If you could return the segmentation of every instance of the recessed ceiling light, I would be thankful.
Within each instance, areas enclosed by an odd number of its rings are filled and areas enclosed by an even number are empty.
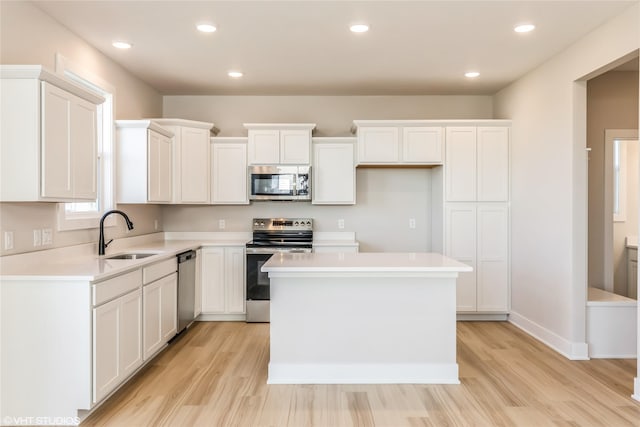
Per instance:
[[[535,25],[531,24],[522,24],[515,27],[514,26],[514,31],[518,33],[526,33],[534,30],[535,29]]]
[[[229,77],[234,78],[239,78],[243,76],[243,73],[239,71],[229,71],[228,74]]]
[[[480,74],[479,72],[473,71],[469,71],[471,72],[467,72],[463,75],[468,78],[474,78],[479,76]]]
[[[198,24],[196,28],[200,31],[202,32],[209,33],[215,32],[217,28],[214,25],[210,24]]]
[[[368,31],[369,30],[369,26],[365,24],[355,24],[350,26],[350,30],[355,33],[363,33]]]
[[[119,49],[130,49],[132,46],[132,44],[128,42],[124,41],[115,41],[111,44],[115,47]]]

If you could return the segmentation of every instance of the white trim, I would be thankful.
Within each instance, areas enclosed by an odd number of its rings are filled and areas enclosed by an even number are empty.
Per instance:
[[[458,363],[399,363],[343,364],[335,363],[323,364],[269,363],[267,384],[460,384],[458,376]]]
[[[639,401],[640,401],[640,377],[635,377],[634,382],[634,393],[631,397],[636,400]]]
[[[604,193],[603,214],[604,222],[603,227],[604,231],[603,248],[604,259],[603,272],[603,288],[611,293],[614,289],[613,252],[613,198],[612,200],[613,176],[612,166],[613,158],[613,140],[638,140],[638,130],[632,129],[605,129],[605,148]]]
[[[509,313],[509,322],[570,360],[589,360],[588,345],[586,342],[573,342],[569,341],[550,330],[515,312]]]

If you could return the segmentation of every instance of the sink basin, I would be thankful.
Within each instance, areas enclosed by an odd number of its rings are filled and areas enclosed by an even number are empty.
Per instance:
[[[105,259],[114,260],[131,260],[140,259],[156,255],[156,253],[125,253],[121,254],[113,255],[105,257]]]

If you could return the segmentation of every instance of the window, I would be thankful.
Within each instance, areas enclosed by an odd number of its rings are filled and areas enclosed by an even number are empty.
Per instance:
[[[78,84],[100,94],[105,98],[105,102],[97,107],[98,148],[97,171],[98,199],[94,202],[59,203],[58,208],[58,231],[81,229],[97,228],[102,213],[114,207],[114,178],[113,174],[114,164],[113,154],[114,138],[114,115],[115,93],[114,87],[110,84],[97,77],[92,75],[60,55],[56,55],[56,72]],[[110,217],[106,225],[112,225],[114,220]]]
[[[622,222],[626,221],[627,178],[626,169],[627,156],[626,141],[617,139],[613,141],[613,184],[614,188],[613,195],[613,208],[614,222]]]

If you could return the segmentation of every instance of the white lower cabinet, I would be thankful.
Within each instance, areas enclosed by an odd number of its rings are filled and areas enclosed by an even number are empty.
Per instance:
[[[202,251],[202,287],[201,294],[202,314],[231,315],[245,315],[245,256],[244,247],[204,247]]]
[[[445,209],[445,254],[457,260],[473,267],[474,271],[460,274],[457,283],[457,312],[500,313],[507,313],[510,305],[509,258],[509,209],[507,203],[448,203]]]
[[[148,359],[160,350],[169,340],[175,336],[177,329],[177,273],[174,272],[168,276],[164,277],[149,284],[143,287],[143,355],[144,361]]]
[[[99,402],[120,384],[143,363],[141,346],[142,338],[142,292],[139,288],[118,298],[93,309],[93,402]]]

